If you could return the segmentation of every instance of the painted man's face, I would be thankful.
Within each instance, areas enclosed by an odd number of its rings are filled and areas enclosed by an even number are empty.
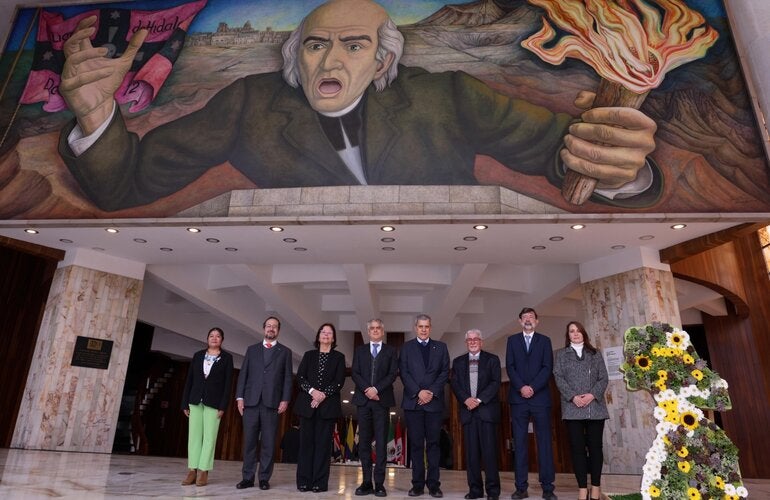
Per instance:
[[[298,61],[302,88],[312,108],[320,112],[334,112],[343,110],[355,102],[364,92],[373,80],[383,74],[388,68],[375,59],[378,42],[377,28],[387,19],[384,11],[378,5],[362,0],[344,0],[324,5],[312,13],[306,20],[302,35]]]

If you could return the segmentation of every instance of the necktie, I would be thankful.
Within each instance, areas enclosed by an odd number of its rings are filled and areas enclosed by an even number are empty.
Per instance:
[[[379,348],[379,344],[373,344],[372,347],[372,356],[375,357],[377,356]]]
[[[270,348],[272,347],[272,343],[269,343],[269,342],[265,344],[265,347],[269,349]]]
[[[526,351],[528,352],[530,351],[531,337],[532,336],[526,336],[525,334],[526,347]]]

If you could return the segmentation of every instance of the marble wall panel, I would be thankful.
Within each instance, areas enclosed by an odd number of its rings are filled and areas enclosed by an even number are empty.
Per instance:
[[[142,281],[78,266],[67,266],[56,271],[44,314],[12,442],[13,448],[99,452],[111,452],[136,319],[142,290]],[[70,366],[77,335],[114,341],[108,369],[102,369]]]

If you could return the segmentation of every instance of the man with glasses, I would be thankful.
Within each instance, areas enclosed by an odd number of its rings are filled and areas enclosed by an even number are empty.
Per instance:
[[[498,392],[501,384],[501,364],[498,356],[482,350],[483,344],[482,332],[477,329],[471,329],[464,335],[468,352],[454,359],[452,365],[451,387],[460,405],[460,419],[463,426],[466,471],[469,490],[464,499],[483,499],[485,489],[488,500],[498,500],[500,493],[500,482],[498,465],[497,436],[497,427],[500,421],[500,412]],[[482,463],[486,475],[485,482],[482,482]]]

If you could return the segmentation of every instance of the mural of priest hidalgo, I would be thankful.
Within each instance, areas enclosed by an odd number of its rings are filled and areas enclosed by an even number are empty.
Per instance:
[[[60,90],[77,120],[63,129],[58,151],[88,196],[102,209],[113,210],[149,203],[175,192],[226,160],[261,188],[346,185],[401,185],[478,184],[473,173],[475,154],[488,155],[520,173],[543,175],[552,183],[559,186],[565,166],[599,179],[599,187],[622,191],[623,205],[633,207],[650,205],[661,191],[660,173],[645,160],[654,147],[655,121],[632,108],[597,108],[583,113],[580,121],[493,91],[484,83],[463,72],[430,73],[421,68],[399,66],[404,38],[381,6],[369,0],[333,0],[316,8],[304,19],[283,46],[284,72],[252,75],[235,81],[215,95],[202,109],[155,128],[141,139],[127,130],[113,97],[147,33],[138,30],[121,59],[105,59],[106,49],[91,47],[94,18],[82,20],[64,47],[66,59]],[[593,100],[593,94],[583,92],[575,102],[585,110]]]

